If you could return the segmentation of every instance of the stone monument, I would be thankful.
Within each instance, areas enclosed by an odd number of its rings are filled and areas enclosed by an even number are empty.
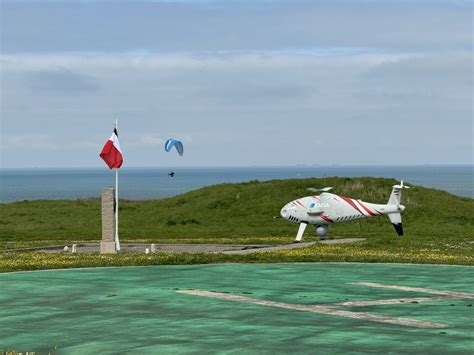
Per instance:
[[[115,254],[117,253],[115,241],[115,190],[112,188],[103,188],[101,192],[101,204],[102,226],[102,238],[100,248],[100,253],[102,254],[111,253]]]

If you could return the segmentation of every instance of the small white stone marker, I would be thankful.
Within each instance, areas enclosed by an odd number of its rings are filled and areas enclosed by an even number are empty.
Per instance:
[[[72,251],[70,252],[75,253],[77,252],[77,246],[78,245],[74,244],[72,246]]]
[[[69,247],[67,246],[64,247],[64,252],[68,252],[69,251]]]
[[[145,254],[149,254],[150,253],[150,249],[148,248],[145,249]]]
[[[151,244],[151,245],[150,249],[152,253],[155,253],[156,251],[156,245],[155,244]]]

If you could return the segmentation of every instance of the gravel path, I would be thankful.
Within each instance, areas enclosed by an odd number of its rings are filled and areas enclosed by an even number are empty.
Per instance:
[[[295,249],[308,247],[318,243],[325,244],[344,244],[364,241],[366,238],[346,238],[344,239],[333,239],[329,240],[300,243],[294,243],[283,245],[239,245],[217,244],[155,244],[156,253],[205,253],[244,254],[248,254],[258,252],[266,252],[290,249]],[[151,244],[121,244],[121,253],[144,253],[146,248],[151,249]],[[99,253],[101,246],[97,243],[84,243],[82,244],[77,244],[76,249],[78,253]],[[52,246],[48,247],[42,247],[25,249],[21,249],[21,251],[36,251],[48,253],[55,253],[64,252],[64,246]],[[68,252],[72,250],[72,245],[68,245]],[[19,249],[14,251],[20,251]]]

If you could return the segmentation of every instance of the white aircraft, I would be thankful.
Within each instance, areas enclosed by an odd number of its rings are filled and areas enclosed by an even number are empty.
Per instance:
[[[399,185],[394,185],[387,205],[369,203],[330,193],[328,193],[333,187],[328,187],[321,189],[309,188],[308,190],[314,192],[323,192],[318,196],[309,196],[297,199],[287,204],[281,209],[280,214],[283,218],[291,222],[300,224],[295,241],[300,242],[308,224],[314,225],[316,234],[322,239],[326,238],[328,231],[328,226],[334,224],[382,215],[387,215],[392,223],[399,237],[403,235],[403,230],[401,218],[401,212],[405,211],[405,206],[400,204],[401,192],[403,188],[410,188],[403,185],[403,180]]]

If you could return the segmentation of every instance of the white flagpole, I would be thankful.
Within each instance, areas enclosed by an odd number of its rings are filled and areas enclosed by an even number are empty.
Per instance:
[[[115,209],[115,242],[116,250],[120,252],[120,245],[118,228],[119,212],[119,207],[118,188],[119,190],[118,183],[118,168],[115,168],[115,202],[116,200]],[[116,120],[115,123],[115,128],[118,134],[118,120]]]

